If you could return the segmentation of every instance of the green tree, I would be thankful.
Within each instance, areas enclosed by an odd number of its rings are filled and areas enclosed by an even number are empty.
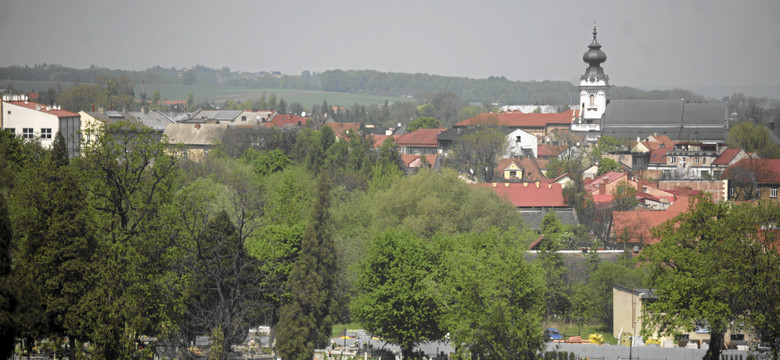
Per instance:
[[[778,339],[778,308],[776,301],[760,298],[767,295],[776,296],[780,261],[775,241],[777,237],[773,229],[780,218],[780,206],[773,204],[766,205],[715,203],[709,197],[699,196],[689,205],[689,211],[655,229],[652,234],[662,241],[645,248],[642,254],[643,259],[649,261],[652,267],[652,282],[658,300],[647,305],[643,333],[650,334],[654,332],[672,334],[684,329],[691,331],[698,324],[705,324],[710,330],[710,346],[704,359],[719,359],[724,343],[724,335],[730,326],[737,326],[741,323],[754,321],[759,331],[766,330],[765,335],[771,335],[770,339]],[[777,341],[769,340],[776,357],[779,349]],[[753,279],[745,274],[758,274],[758,270],[769,272]]]
[[[82,318],[83,325],[90,329],[90,342],[95,345],[95,356],[99,358],[122,358],[134,353],[133,338],[144,334],[148,335],[163,334],[174,327],[177,308],[182,297],[177,291],[181,277],[171,275],[171,262],[174,257],[176,239],[170,236],[171,229],[162,209],[172,202],[173,191],[179,178],[176,158],[172,155],[176,150],[157,137],[152,130],[133,123],[120,123],[107,126],[95,142],[86,146],[76,164],[81,174],[95,219],[96,252],[101,254],[92,261],[95,271],[89,274],[88,280],[94,283],[94,291],[87,292],[82,299],[87,316]]]
[[[326,174],[321,174],[317,183],[317,192],[310,219],[305,229],[299,256],[289,276],[288,284],[290,293],[290,301],[282,305],[278,335],[278,352],[281,357],[292,360],[312,358],[314,348],[323,348],[327,345],[334,320],[333,315],[335,308],[333,289],[335,285],[336,258],[333,240],[329,232],[330,220],[330,183]]]
[[[102,91],[99,86],[92,84],[80,84],[72,87],[60,93],[57,98],[57,103],[64,109],[76,112],[84,110],[85,111],[91,111],[92,107],[105,105],[99,102],[99,96],[101,95]]]
[[[357,294],[351,305],[353,316],[370,332],[380,336],[389,342],[400,346],[405,359],[412,357],[414,348],[421,343],[440,339],[444,334],[440,324],[442,310],[432,292],[427,277],[435,267],[434,255],[428,246],[411,233],[389,229],[376,237],[370,246],[366,258],[359,264],[360,270],[356,288]]]
[[[160,92],[159,90],[155,90],[153,93],[151,101],[151,104],[153,108],[157,108],[159,107],[159,103],[161,96]]]
[[[441,127],[441,121],[433,117],[421,116],[407,124],[406,129],[408,132],[412,132],[418,129],[435,129]]]
[[[261,319],[265,292],[263,291],[264,277],[260,270],[262,264],[255,258],[248,255],[240,235],[227,213],[223,210],[210,220],[202,231],[194,231],[193,238],[187,251],[190,255],[188,262],[191,281],[190,285],[192,294],[187,302],[190,325],[193,334],[206,333],[211,329],[219,332],[222,337],[219,349],[222,353],[214,354],[216,359],[227,359],[231,350],[231,346],[243,342],[250,327],[259,323]]]
[[[260,152],[250,148],[245,152],[244,156],[248,162],[252,164],[254,171],[259,175],[264,177],[276,172],[284,170],[289,165],[291,161],[280,149],[276,149],[265,152]]]
[[[562,316],[568,313],[571,302],[569,295],[569,275],[565,266],[563,256],[559,251],[563,249],[565,244],[569,241],[572,235],[557,218],[554,212],[550,211],[543,217],[540,229],[544,237],[543,241],[539,245],[538,261],[540,266],[543,270],[543,278],[546,285],[545,289],[546,309],[545,316],[547,320],[551,320],[553,317]]]
[[[486,233],[465,235],[452,242],[451,249],[446,253],[440,286],[446,326],[456,350],[456,358],[505,359],[539,359],[545,345],[540,327],[544,310],[544,280],[539,267],[527,263],[525,258],[528,239],[517,233],[492,229]]]
[[[780,149],[772,142],[769,129],[762,125],[757,125],[749,121],[744,121],[730,127],[728,135],[727,141],[728,147],[741,148],[748,152],[757,152],[763,158],[776,158],[780,157]]]
[[[463,135],[454,145],[448,160],[451,165],[464,171],[471,174],[472,179],[477,179],[483,182],[492,182],[495,176],[495,169],[499,160],[506,152],[508,144],[505,134],[496,128],[486,126],[479,129],[474,133]]]
[[[619,172],[623,170],[620,164],[614,160],[610,158],[602,157],[598,162],[598,167],[597,176],[600,176],[609,172]]]
[[[5,196],[0,191],[0,358],[9,358],[13,352],[16,333],[16,325],[14,322],[14,313],[16,312],[18,300],[15,287],[11,281],[11,263],[12,233],[11,222],[8,213]]]
[[[627,181],[621,181],[616,186],[612,193],[614,204],[614,210],[619,211],[625,211],[630,210],[634,208],[638,205],[638,201],[636,196],[637,190],[632,184]]]

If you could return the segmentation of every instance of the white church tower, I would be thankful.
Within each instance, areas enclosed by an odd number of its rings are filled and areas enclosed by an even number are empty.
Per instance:
[[[609,78],[604,72],[600,65],[607,60],[606,54],[601,50],[601,46],[596,39],[597,33],[596,26],[594,23],[593,34],[593,39],[588,51],[583,54],[583,61],[589,64],[584,75],[581,76],[580,87],[580,92],[579,117],[573,121],[572,127],[572,131],[601,132],[601,120],[606,110],[608,93],[609,86],[608,82]]]

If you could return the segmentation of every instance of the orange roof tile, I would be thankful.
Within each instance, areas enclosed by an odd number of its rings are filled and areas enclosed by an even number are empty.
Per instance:
[[[721,153],[716,160],[712,161],[712,165],[728,165],[736,156],[743,149],[737,148],[728,148]]]
[[[360,127],[360,123],[327,123],[324,125],[331,128],[336,135],[341,138],[345,138],[344,133],[349,130],[355,133],[359,132]]]
[[[491,183],[479,184],[479,186],[490,188],[498,195],[510,201],[516,207],[530,208],[537,207],[565,207],[567,206],[563,197],[561,184],[551,182],[550,180],[530,183]]]
[[[434,147],[438,147],[438,135],[446,129],[440,128],[438,129],[418,129],[413,132],[404,134],[396,138],[396,143],[400,146]]]
[[[57,109],[53,108],[49,106],[29,101],[21,100],[23,101],[2,101],[4,102],[26,108],[34,110],[45,113],[54,115],[60,118],[67,117],[78,117],[79,114],[65,110]]]
[[[665,164],[666,162],[666,153],[669,151],[673,150],[673,148],[669,148],[666,147],[662,148],[658,148],[650,151],[650,157],[648,162],[651,163],[656,164],[660,163],[661,164]]]
[[[491,124],[507,127],[544,127],[551,124],[571,124],[573,118],[577,117],[579,110],[569,110],[561,113],[536,113],[508,112],[495,114],[493,113],[483,113],[469,119],[459,122],[454,126],[465,126]]]
[[[403,163],[405,167],[419,167],[422,165],[421,162],[416,160],[424,158],[430,168],[431,168],[436,160],[437,154],[413,155],[409,155],[405,154],[400,156]]]

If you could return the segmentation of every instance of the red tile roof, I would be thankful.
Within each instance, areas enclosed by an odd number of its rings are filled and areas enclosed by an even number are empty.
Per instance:
[[[620,180],[626,180],[627,178],[626,174],[621,172],[608,172],[591,180],[585,184],[585,188],[586,192],[590,193],[597,192],[599,188],[595,185],[608,184]]]
[[[628,231],[629,237],[628,242],[632,244],[638,244],[641,242],[645,245],[656,243],[661,240],[652,237],[650,229],[662,224],[686,211],[689,199],[686,197],[679,197],[666,211],[650,211],[646,210],[630,211],[614,211],[613,215],[614,233],[619,242],[624,233],[624,229]]]
[[[30,101],[26,101],[2,101],[4,102],[26,108],[34,110],[45,113],[54,115],[60,118],[67,117],[78,117],[79,114],[65,110],[57,109],[53,108],[49,106],[37,103]]]
[[[397,136],[391,135],[372,135],[372,136],[374,143],[374,148],[375,148],[379,149],[387,138],[391,137],[396,140]]]
[[[657,136],[653,136],[653,137],[658,143],[663,144],[663,147],[672,148],[674,148],[675,144],[675,141],[671,140],[667,135],[655,135]]]
[[[780,159],[742,159],[727,168],[721,176],[722,179],[726,179],[730,177],[732,172],[739,168],[745,169],[754,173],[756,179],[759,184],[780,184]]]
[[[649,163],[658,164],[665,164],[666,162],[666,153],[669,151],[673,150],[673,148],[669,148],[665,147],[663,148],[658,148],[650,151],[650,154]]]
[[[534,158],[525,157],[523,158],[505,158],[500,160],[496,168],[497,172],[502,172],[506,169],[513,163],[519,168],[523,169],[523,178],[532,181],[543,180],[544,177],[539,167]]]
[[[563,197],[561,184],[551,182],[549,180],[532,183],[493,183],[479,184],[479,186],[490,188],[498,195],[510,201],[516,207],[528,208],[541,207],[565,207],[567,206]]]
[[[712,162],[712,165],[728,165],[736,156],[743,149],[737,148],[728,148],[721,153],[717,159]]]
[[[551,124],[571,124],[573,118],[575,118],[579,112],[578,110],[570,110],[560,113],[536,113],[508,112],[495,114],[493,113],[483,113],[469,119],[459,122],[453,126],[466,126],[475,125],[494,124],[499,126],[519,128],[526,127],[544,127]]]
[[[438,135],[446,129],[440,128],[438,129],[418,129],[413,132],[404,134],[397,138],[396,139],[396,143],[400,146],[432,147],[438,147]]]
[[[405,167],[419,167],[423,164],[417,160],[424,158],[430,168],[431,168],[436,160],[437,154],[427,154],[425,155],[401,155],[401,159]]]
[[[552,157],[557,156],[568,147],[561,145],[555,145],[543,144],[537,146],[537,157]]]
[[[360,123],[337,123],[327,123],[324,125],[331,128],[336,135],[340,138],[345,138],[344,133],[349,130],[355,133],[359,132],[360,127]]]
[[[285,125],[306,125],[308,118],[304,118],[298,115],[292,114],[279,114],[274,116],[269,123],[266,123],[266,127],[274,126],[278,127],[282,127]]]

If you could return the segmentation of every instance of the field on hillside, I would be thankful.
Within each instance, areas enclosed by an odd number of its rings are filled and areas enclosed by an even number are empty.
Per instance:
[[[186,100],[190,91],[194,95],[196,103],[207,100],[218,105],[229,99],[245,101],[256,101],[265,93],[267,98],[272,93],[276,95],[277,101],[283,99],[289,104],[300,102],[306,109],[315,104],[322,104],[324,100],[329,104],[333,105],[350,106],[356,103],[363,105],[382,104],[386,101],[392,102],[409,101],[411,99],[396,97],[304,90],[282,89],[257,89],[241,87],[230,87],[199,85],[185,85],[147,84],[145,89],[149,99],[155,90],[160,90],[161,100]],[[0,88],[7,88],[20,89],[26,91],[41,91],[52,87],[56,89],[66,89],[75,84],[71,83],[40,81],[29,81],[7,80],[0,79]],[[141,85],[136,83],[135,91],[137,99],[141,91]]]

